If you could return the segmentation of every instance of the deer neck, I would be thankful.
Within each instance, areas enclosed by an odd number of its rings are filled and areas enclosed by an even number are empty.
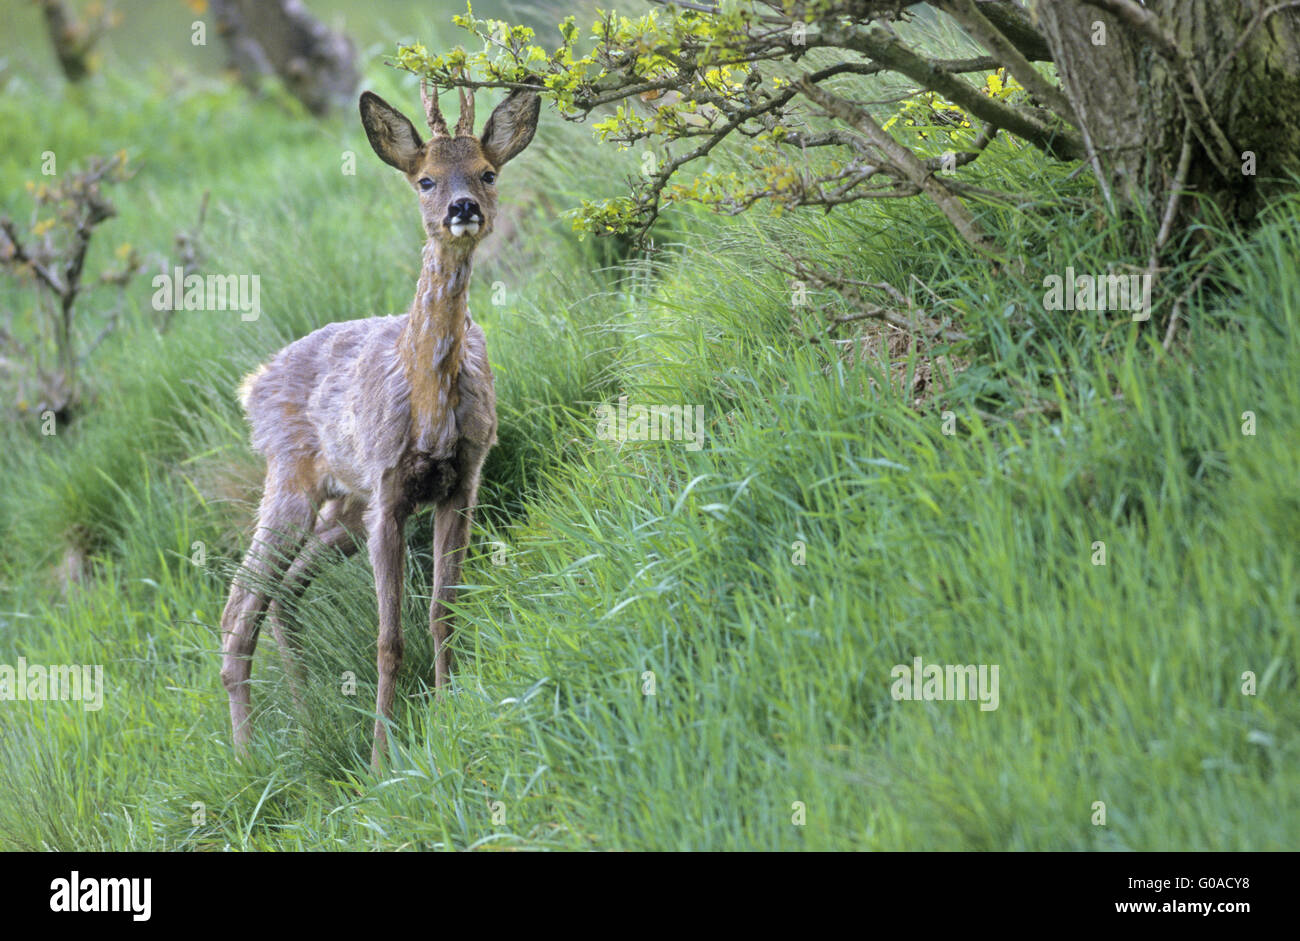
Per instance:
[[[411,390],[410,403],[413,436],[417,449],[429,452],[451,451],[456,437],[454,411],[458,404],[458,383],[466,334],[470,321],[467,298],[471,269],[470,256],[451,253],[433,239],[425,246],[422,269],[413,303],[399,340],[402,365]]]

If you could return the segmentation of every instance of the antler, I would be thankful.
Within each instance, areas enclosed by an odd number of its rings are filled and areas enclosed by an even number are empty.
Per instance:
[[[459,87],[460,114],[456,128],[456,136],[473,136],[475,121],[474,94],[473,88]],[[467,78],[467,70],[461,69],[459,75],[463,78]]]
[[[427,78],[421,78],[421,96],[429,126],[433,137],[442,137],[453,136],[449,133],[447,124],[438,105],[436,88],[431,92]],[[460,102],[460,113],[454,136],[473,136],[475,121],[474,95],[472,89],[461,87],[458,90]],[[458,73],[458,77],[465,77],[467,73],[462,68]]]
[[[447,125],[438,105],[436,88],[431,94],[427,79],[421,78],[421,96],[428,124],[433,137],[450,137]]]

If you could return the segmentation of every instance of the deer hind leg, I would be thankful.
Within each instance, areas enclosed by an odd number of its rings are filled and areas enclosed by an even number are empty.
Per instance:
[[[307,682],[299,656],[301,651],[300,626],[285,615],[284,605],[300,598],[329,556],[335,551],[349,557],[358,550],[358,540],[364,540],[364,502],[345,497],[330,500],[321,508],[313,536],[307,539],[306,544],[286,572],[279,591],[269,602],[266,617],[281,653],[295,706],[301,711],[304,707],[303,690]]]
[[[371,760],[372,769],[378,770],[381,759],[387,751],[387,722],[391,719],[396,677],[402,664],[404,645],[401,626],[401,615],[405,552],[403,532],[406,515],[404,511],[390,506],[376,505],[367,516],[368,548],[374,574],[378,606],[379,624],[377,651],[378,684],[374,738]]]
[[[451,663],[449,645],[452,629],[452,616],[450,605],[454,603],[464,557],[468,544],[474,498],[474,494],[463,488],[436,508],[434,523],[434,582],[430,613],[430,629],[435,642],[435,689],[442,690],[448,681]]]
[[[305,494],[279,489],[276,474],[269,469],[266,488],[259,511],[258,525],[250,548],[232,583],[229,597],[222,615],[221,626],[223,641],[222,681],[228,692],[234,743],[237,752],[245,751],[251,732],[249,724],[250,696],[248,681],[262,616],[267,606],[269,595],[310,531],[314,514],[311,502]]]

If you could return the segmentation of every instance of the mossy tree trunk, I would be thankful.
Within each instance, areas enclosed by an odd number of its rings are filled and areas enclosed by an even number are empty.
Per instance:
[[[1051,50],[1063,86],[1087,142],[1091,160],[1107,196],[1118,209],[1140,209],[1159,219],[1182,162],[1187,189],[1211,197],[1230,222],[1248,222],[1270,188],[1300,169],[1300,9],[1273,0],[1146,0],[1145,6],[1128,0],[1033,0],[1032,13]]]

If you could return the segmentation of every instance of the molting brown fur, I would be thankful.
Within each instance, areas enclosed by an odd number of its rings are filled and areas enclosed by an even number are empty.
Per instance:
[[[532,140],[541,103],[535,92],[514,91],[496,108],[479,138],[472,137],[473,103],[462,93],[462,113],[453,138],[427,90],[423,101],[433,136],[425,143],[407,118],[369,91],[360,100],[362,123],[378,156],[404,173],[418,195],[427,239],[415,298],[407,314],[329,324],[286,347],[242,382],[239,394],[252,427],[252,444],[267,460],[266,480],[253,542],[234,581],[222,616],[224,685],[228,691],[235,747],[242,753],[250,737],[248,678],[264,612],[285,658],[297,702],[301,672],[293,655],[294,639],[278,602],[270,600],[272,585],[293,597],[306,589],[316,566],[333,550],[351,553],[364,540],[374,571],[379,613],[378,684],[372,765],[377,767],[386,750],[395,679],[404,652],[400,616],[405,556],[404,523],[419,505],[434,504],[434,588],[429,625],[435,639],[435,687],[448,682],[451,615],[483,461],[496,439],[495,391],[482,330],[470,317],[467,300],[473,249],[491,231],[497,208],[495,175]]]

